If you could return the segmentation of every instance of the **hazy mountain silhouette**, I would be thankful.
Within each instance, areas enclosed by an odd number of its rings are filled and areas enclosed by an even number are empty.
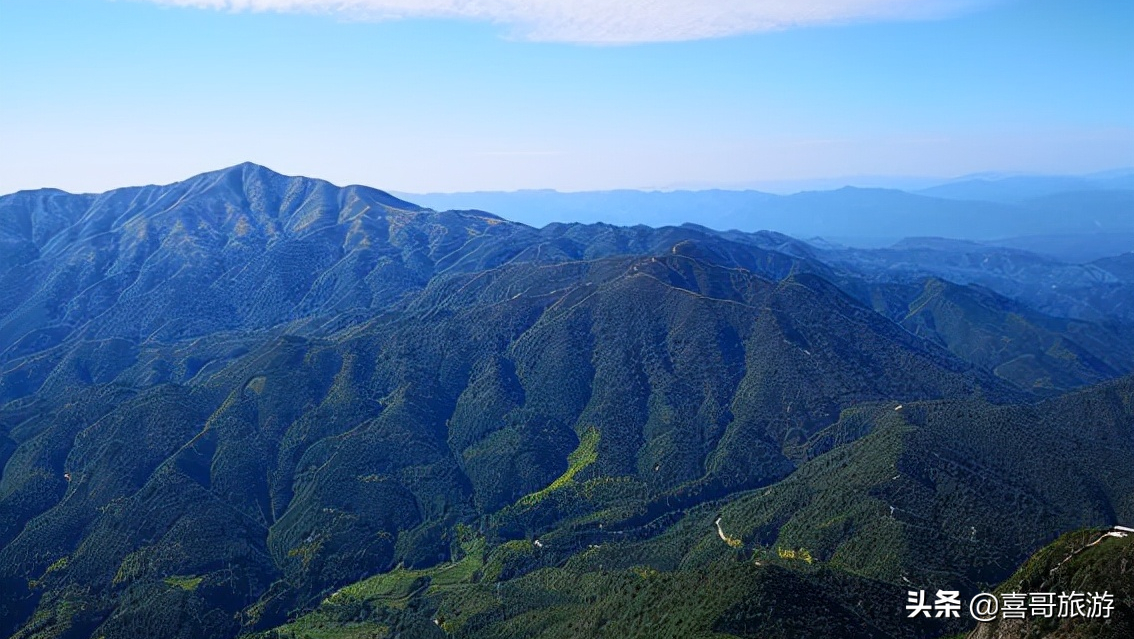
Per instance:
[[[437,209],[472,208],[491,210],[509,219],[536,226],[556,222],[673,225],[691,221],[718,230],[734,229],[751,232],[769,228],[798,237],[824,237],[859,246],[872,246],[911,236],[935,236],[985,241],[1044,236],[1075,242],[1082,236],[1134,238],[1134,172],[1119,172],[1083,177],[1020,177],[965,179],[914,192],[891,189],[846,187],[834,190],[777,195],[755,191],[606,191],[563,193],[549,190],[404,195],[412,200]],[[1100,254],[1085,247],[1073,253],[1063,253],[1056,242],[1039,242],[1020,247],[1044,250],[1050,248],[1061,257],[1093,259],[1134,249],[1134,244],[1127,240],[1116,249],[1107,245]]]

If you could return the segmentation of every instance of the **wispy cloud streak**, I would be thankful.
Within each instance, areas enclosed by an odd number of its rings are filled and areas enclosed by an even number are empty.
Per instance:
[[[933,19],[948,16],[993,3],[997,0],[146,0],[157,4],[235,11],[325,13],[366,20],[392,20],[414,18],[464,19],[491,22],[508,26],[514,36],[527,40],[597,44],[624,44],[705,39],[815,25],[864,21]]]

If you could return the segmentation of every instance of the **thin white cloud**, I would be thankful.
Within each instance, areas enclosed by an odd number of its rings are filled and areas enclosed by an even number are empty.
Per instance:
[[[563,154],[558,151],[480,151],[473,154],[478,156],[499,157],[524,157],[547,156],[557,156]]]
[[[610,44],[695,40],[806,26],[860,21],[911,20],[944,17],[989,4],[997,0],[147,0],[158,4],[234,11],[326,13],[367,20],[390,20],[412,18],[466,19],[492,22],[510,27],[516,37],[535,41]]]

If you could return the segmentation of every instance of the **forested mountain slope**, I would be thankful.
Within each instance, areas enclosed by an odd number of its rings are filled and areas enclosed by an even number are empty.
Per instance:
[[[639,624],[666,607],[705,605],[648,628],[742,636],[800,636],[787,615],[768,619],[760,602],[791,610],[816,597],[827,603],[815,632],[851,624],[867,636],[934,636],[958,626],[904,626],[863,600],[900,602],[905,584],[971,586],[1000,582],[1032,551],[1068,530],[1134,519],[1134,394],[1131,326],[1116,309],[1130,306],[1121,288],[1091,298],[1102,315],[1066,314],[949,274],[870,267],[876,256],[838,255],[774,233],[722,233],[694,226],[660,228],[562,224],[536,229],[476,211],[432,212],[365,187],[344,187],[243,165],[168,186],[125,189],[95,196],[38,190],[0,197],[0,592],[0,630],[22,637],[233,636],[242,632],[320,628],[344,632],[511,636],[652,633]]]

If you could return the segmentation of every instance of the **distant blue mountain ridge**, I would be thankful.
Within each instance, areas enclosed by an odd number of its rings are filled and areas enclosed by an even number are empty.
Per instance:
[[[640,191],[632,190],[561,192],[550,190],[416,194],[396,193],[399,197],[436,210],[473,209],[490,211],[505,218],[538,227],[555,222],[606,223],[629,226],[640,224],[657,227],[692,222],[718,230],[756,231],[770,229],[800,238],[821,238],[854,246],[885,246],[905,237],[942,237],[985,242],[1048,253],[1069,261],[1084,261],[1134,250],[1134,170],[1120,170],[1087,176],[972,176],[917,191],[853,187],[779,195],[753,190]]]

